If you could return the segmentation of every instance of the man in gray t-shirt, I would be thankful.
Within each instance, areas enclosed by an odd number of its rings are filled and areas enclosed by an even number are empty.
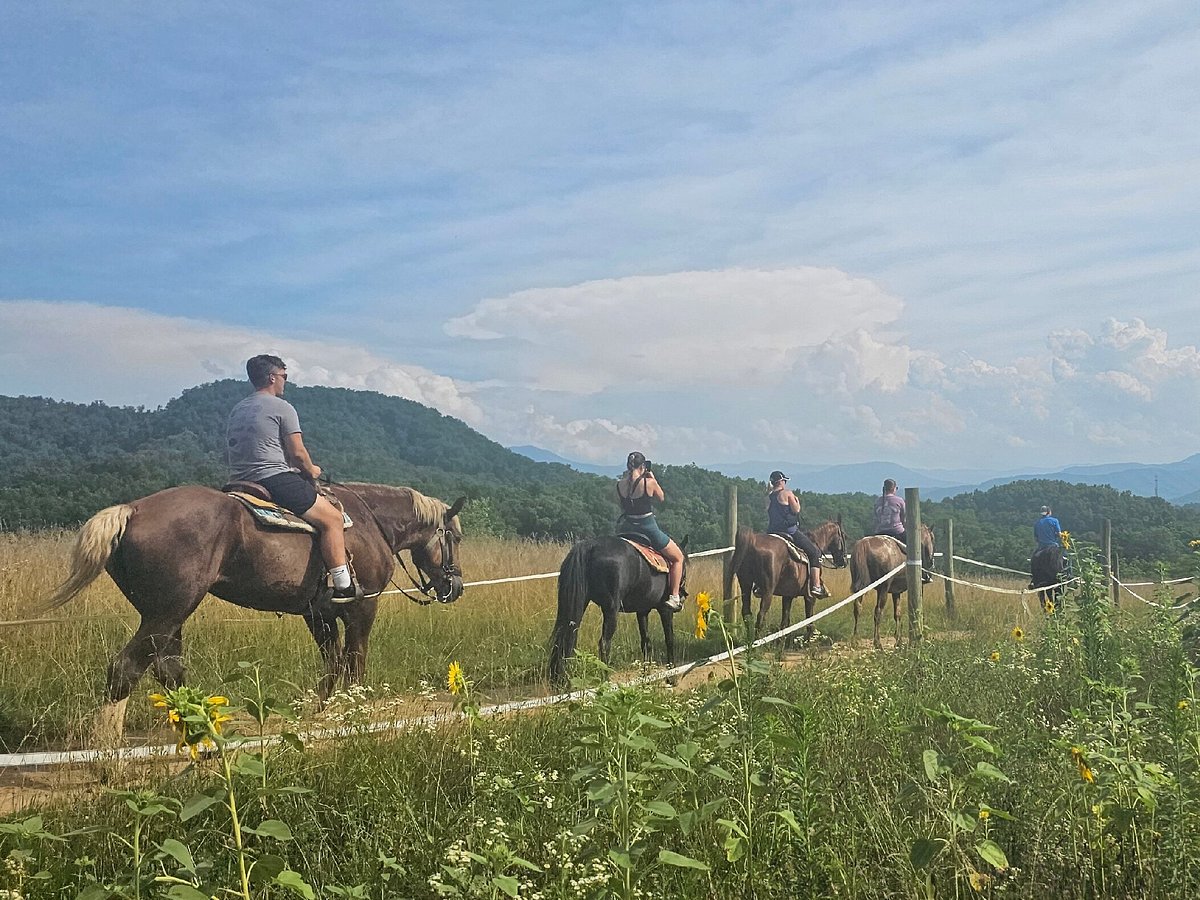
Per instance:
[[[298,416],[293,406],[279,396],[258,391],[236,404],[230,415],[228,425],[228,460],[232,479],[257,482],[278,474],[294,471],[288,463],[283,443],[286,435],[301,433]]]
[[[316,492],[315,483],[321,472],[304,447],[297,412],[282,396],[287,380],[286,364],[278,356],[260,355],[247,360],[247,373],[256,391],[235,406],[229,418],[227,430],[227,454],[232,479],[255,482],[263,486],[276,502],[313,524],[318,530],[322,556],[334,579],[334,602],[347,602],[360,598],[362,593],[350,574],[345,549],[342,514],[325,498]]]

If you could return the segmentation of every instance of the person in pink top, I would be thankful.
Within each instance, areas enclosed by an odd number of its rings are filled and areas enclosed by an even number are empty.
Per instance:
[[[884,481],[882,495],[876,498],[874,506],[874,535],[888,535],[896,538],[903,544],[907,543],[905,523],[906,519],[906,505],[904,499],[897,494],[897,484],[894,479],[889,478]],[[928,584],[931,580],[931,576],[923,570],[922,581]]]
[[[884,481],[882,495],[876,498],[874,506],[874,534],[893,536],[905,544],[906,540],[905,524],[906,510],[905,500],[897,494],[897,484],[894,479],[889,478]]]

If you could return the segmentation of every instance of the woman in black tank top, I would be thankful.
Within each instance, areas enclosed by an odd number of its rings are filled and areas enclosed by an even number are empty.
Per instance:
[[[657,524],[652,509],[652,500],[663,501],[665,496],[644,455],[638,451],[628,454],[626,471],[617,482],[616,489],[622,512],[618,525],[620,531],[637,533],[645,537],[652,547],[663,555],[668,564],[669,596],[665,604],[675,613],[682,609],[682,601],[679,596],[684,557],[679,547]]]

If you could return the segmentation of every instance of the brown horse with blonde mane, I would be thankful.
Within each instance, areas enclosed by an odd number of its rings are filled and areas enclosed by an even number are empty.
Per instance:
[[[401,550],[408,550],[424,584],[418,585],[430,599],[453,603],[464,589],[456,558],[462,531],[457,518],[463,499],[452,506],[408,488],[354,482],[331,487],[353,524],[346,532],[346,545],[365,598],[335,605],[318,545],[312,534],[264,527],[236,498],[206,486],[180,486],[98,512],[82,526],[73,549],[70,575],[43,609],[54,609],[70,601],[105,570],[141,616],[140,627],[107,668],[106,703],[96,718],[97,738],[114,742],[123,732],[124,710],[129,694],[148,665],[163,686],[173,688],[183,683],[182,626],[208,593],[248,609],[301,615],[323,654],[326,669],[318,685],[319,698],[327,699],[341,674],[348,684],[363,678],[369,635],[376,615],[377,598],[392,577]],[[346,633],[344,650],[338,622]]]
[[[886,535],[874,535],[862,538],[854,544],[850,555],[851,591],[855,594],[907,561],[906,547],[897,539]],[[896,632],[896,647],[901,644],[899,596],[908,589],[906,569],[901,569],[896,575],[877,586],[873,641],[875,649],[882,649],[880,637],[880,623],[887,596],[891,594]],[[929,526],[922,524],[920,541],[922,564],[925,569],[932,570],[935,549],[933,533]],[[851,642],[852,647],[856,642],[863,596],[854,601],[854,625]]]
[[[809,566],[807,561],[795,561],[789,552],[790,543],[786,538],[754,531],[744,525],[737,530],[731,570],[738,580],[742,601],[742,617],[747,620],[751,614],[751,596],[757,592],[761,597],[755,630],[761,632],[765,624],[773,595],[782,597],[782,629],[789,626],[793,599],[800,596],[805,597],[805,618],[813,616],[815,601],[809,587]],[[831,554],[835,568],[846,567],[846,535],[840,517],[837,521],[826,521],[807,533],[822,554]],[[811,638],[814,630],[811,624],[806,631],[807,638]]]

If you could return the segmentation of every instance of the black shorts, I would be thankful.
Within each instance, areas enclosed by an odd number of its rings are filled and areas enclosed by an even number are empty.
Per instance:
[[[275,502],[297,515],[302,516],[313,506],[317,498],[316,486],[312,482],[295,472],[284,472],[258,481],[268,491]]]

